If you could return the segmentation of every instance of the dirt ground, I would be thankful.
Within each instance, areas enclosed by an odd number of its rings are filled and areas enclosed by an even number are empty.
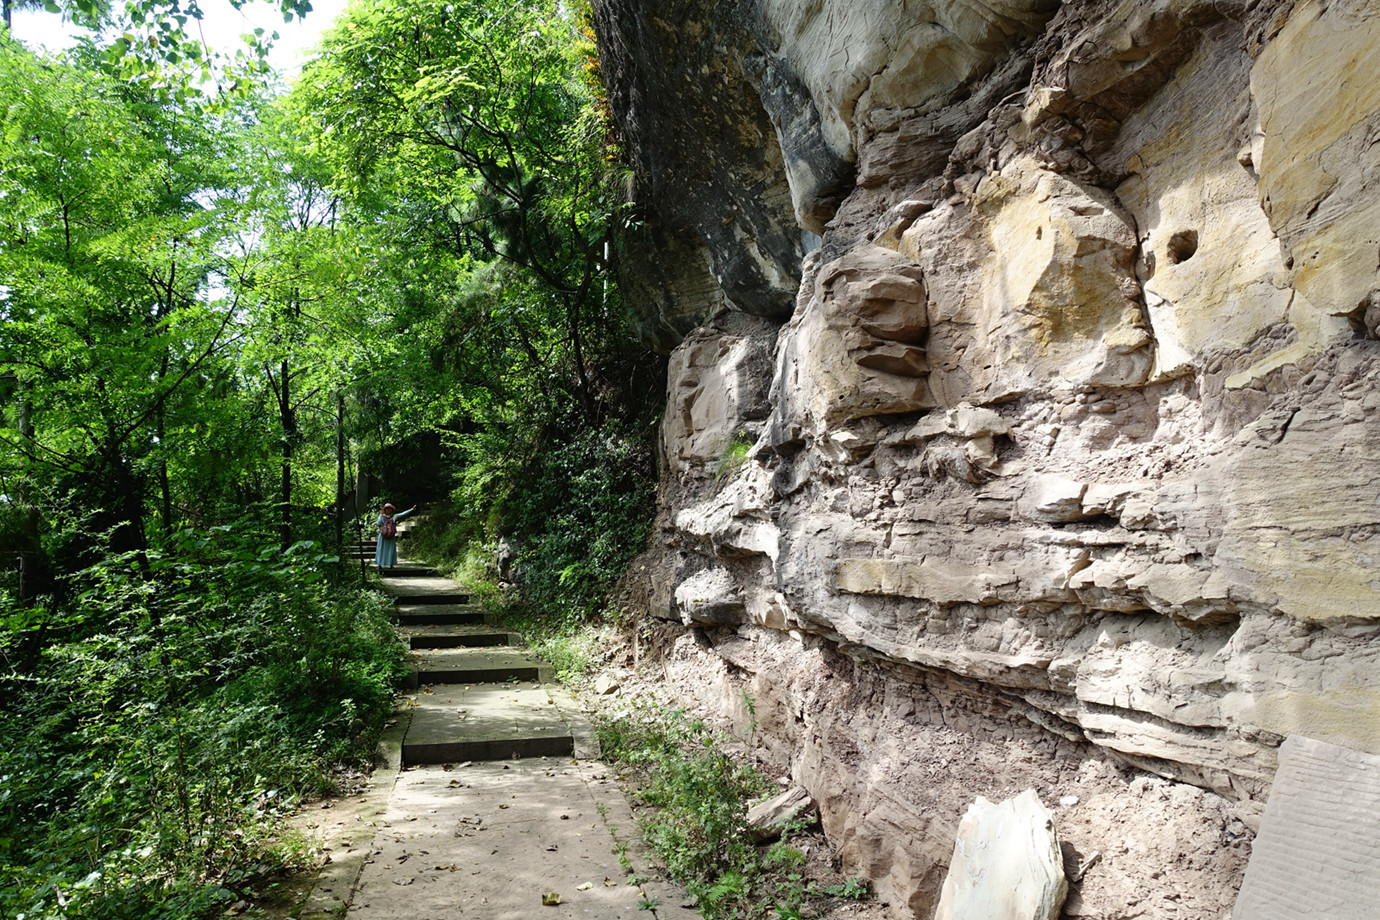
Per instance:
[[[661,700],[740,738],[742,755],[771,776],[790,773],[824,795],[825,822],[795,844],[810,854],[805,874],[822,886],[853,877],[872,878],[881,899],[817,905],[817,917],[909,920],[933,916],[959,819],[977,794],[998,802],[1033,787],[1053,814],[1071,887],[1061,915],[1066,920],[1228,920],[1249,856],[1260,803],[1231,801],[1197,787],[1140,770],[1091,745],[1057,737],[992,697],[987,687],[947,686],[943,674],[920,678],[881,667],[854,668],[831,652],[802,657],[772,637],[713,650],[673,626],[661,636],[630,645],[623,636],[609,635],[602,679],[591,678],[584,693],[590,707],[625,708],[638,700]]]

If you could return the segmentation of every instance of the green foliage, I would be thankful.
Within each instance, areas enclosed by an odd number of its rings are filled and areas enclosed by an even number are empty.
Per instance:
[[[552,445],[536,457],[519,481],[525,485],[511,490],[502,508],[504,526],[520,547],[520,573],[529,603],[552,614],[558,622],[574,622],[592,615],[602,607],[606,593],[644,543],[650,525],[654,495],[650,464],[650,445],[632,435],[611,427],[582,433],[567,443]]]
[[[801,850],[782,841],[778,841],[770,846],[764,856],[764,862],[769,865],[784,868],[800,868],[806,861],[806,854]]]
[[[265,58],[280,34],[259,27],[238,36],[242,45],[226,52],[206,40],[203,30],[203,2],[194,0],[4,0],[7,27],[11,9],[42,9],[87,32],[68,58],[89,69],[98,69],[136,87],[159,101],[193,113],[221,112],[252,99],[256,90],[277,80]],[[267,0],[288,21],[306,16],[311,9],[310,0]],[[236,9],[254,6],[258,0],[209,0],[208,6],[223,3]]]
[[[193,390],[211,383],[216,358],[233,338],[234,308],[231,298],[210,296],[209,280],[222,262],[217,250],[236,228],[219,169],[233,125],[182,121],[134,89],[101,76],[45,65],[10,42],[0,42],[0,109],[6,143],[0,146],[0,199],[7,203],[0,231],[0,388],[17,412],[7,420],[1,471],[24,478],[40,477],[86,491],[119,527],[116,544],[129,550],[143,544],[141,501],[153,470],[163,462],[169,434],[195,431]]]
[[[402,673],[402,653],[380,604],[371,595],[328,589],[329,557],[312,544],[298,544],[288,554],[262,550],[223,527],[210,532],[184,531],[166,552],[151,553],[143,566],[133,555],[111,556],[74,577],[74,603],[43,621],[48,637],[38,657],[22,654],[27,632],[14,616],[0,625],[5,701],[0,712],[0,877],[15,880],[0,887],[0,913],[47,917],[61,897],[64,917],[192,917],[218,913],[238,888],[276,863],[269,821],[299,797],[331,788],[330,765],[361,760],[371,749]]]
[[[610,587],[646,537],[654,479],[653,416],[638,394],[658,392],[660,364],[631,347],[618,293],[607,281],[614,233],[627,217],[604,157],[607,126],[590,72],[592,52],[561,3],[427,5],[416,0],[367,0],[351,10],[293,96],[271,103],[253,95],[261,61],[212,61],[182,31],[200,15],[195,3],[131,0],[122,9],[77,1],[81,18],[116,29],[60,60],[38,58],[0,36],[0,528],[0,550],[25,554],[24,579],[0,570],[0,915],[145,918],[214,916],[292,850],[273,855],[272,818],[299,797],[327,787],[331,765],[361,757],[387,708],[399,667],[398,647],[376,602],[354,590],[355,570],[328,552],[338,483],[361,471],[419,477],[426,465],[397,447],[441,440],[443,480],[417,487],[453,496],[456,514],[438,521],[434,546],[480,581],[500,534],[517,546],[518,617],[566,675],[590,661],[588,622],[601,614]]]
[[[751,439],[747,437],[745,433],[738,432],[724,448],[715,465],[714,478],[716,482],[722,482],[734,478],[746,462],[753,443]]]
[[[587,67],[592,52],[566,5],[540,0],[496,7],[473,0],[442,6],[411,0],[370,0],[354,5],[326,38],[319,56],[284,106],[343,199],[347,220],[366,220],[395,277],[397,322],[408,322],[415,350],[388,365],[392,377],[373,402],[397,436],[403,420],[442,432],[449,473],[448,502],[415,546],[443,567],[463,564],[477,593],[493,578],[475,563],[505,538],[517,549],[515,575],[522,589],[521,621],[566,649],[582,621],[598,616],[610,588],[646,538],[655,475],[649,413],[633,394],[656,391],[659,364],[634,350],[617,292],[607,280],[614,232],[626,217],[602,152],[605,133]],[[578,651],[567,657],[571,671],[579,668]]]
[[[668,874],[694,895],[706,920],[771,916],[794,919],[803,916],[807,905],[828,896],[861,901],[869,895],[865,881],[856,879],[821,887],[805,880],[806,852],[788,842],[791,834],[804,830],[804,821],[786,828],[784,838],[764,848],[755,845],[748,833],[746,818],[748,805],[771,789],[765,778],[724,750],[721,740],[700,721],[688,718],[684,712],[647,705],[596,721],[602,752],[608,760],[634,772],[636,798],[653,808],[638,819],[642,835],[667,869]]]
[[[650,445],[636,430],[610,425],[546,447],[524,468],[505,470],[487,468],[484,456],[476,453],[454,501],[433,509],[427,520],[414,529],[410,550],[441,563],[506,626],[519,632],[530,647],[554,666],[560,680],[572,679],[586,672],[595,658],[609,592],[644,544],[652,516],[654,493]],[[512,549],[512,571],[520,591],[500,591],[496,583],[497,544],[488,535],[500,527]],[[483,481],[485,488],[467,486],[465,482]]]
[[[507,372],[519,367],[546,403],[561,390],[573,396],[584,413],[596,408],[594,365],[599,348],[621,336],[625,323],[599,279],[615,210],[595,131],[589,121],[591,95],[580,73],[569,16],[558,3],[531,2],[494,7],[473,0],[441,7],[416,0],[373,0],[355,5],[324,41],[322,56],[304,74],[293,101],[323,160],[333,165],[336,186],[349,191],[355,203],[379,202],[378,192],[387,189],[387,210],[414,229],[431,250],[495,266],[475,272],[479,282],[444,307],[461,325],[451,328],[453,344],[471,346],[461,358],[493,397],[505,398]],[[484,333],[495,326],[504,333],[498,339]],[[500,283],[484,284],[486,274]]]

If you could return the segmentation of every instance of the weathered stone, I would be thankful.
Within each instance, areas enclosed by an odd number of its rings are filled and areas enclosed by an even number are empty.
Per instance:
[[[816,277],[813,295],[784,331],[773,390],[792,392],[785,424],[821,436],[826,429],[858,418],[915,411],[934,405],[927,383],[928,366],[921,348],[927,327],[925,286],[920,268],[903,255],[866,244],[821,268]]]
[[[935,920],[1057,920],[1069,887],[1051,813],[1042,804],[1037,793],[1032,789],[997,805],[980,796],[969,807],[961,823]]]
[[[860,138],[896,110],[909,110],[931,98],[960,91],[966,81],[984,76],[1009,48],[1038,31],[1057,5],[1053,0],[977,3],[871,0],[800,5],[789,0],[759,0],[744,4],[684,3],[669,11],[648,0],[602,0],[594,5],[604,75],[647,198],[671,234],[695,233],[707,244],[711,269],[734,308],[765,317],[784,315],[805,245],[795,228],[821,234],[848,190]],[[625,271],[649,291],[664,287],[665,268],[635,252]],[[644,302],[642,327],[664,348],[684,309],[672,305],[669,318],[659,321]],[[737,203],[727,221],[718,207],[727,198]]]
[[[794,779],[817,798],[823,828],[845,874],[870,879],[879,899],[892,898],[892,916],[933,917],[961,818],[973,798],[1000,789],[1046,788],[1077,792],[1081,805],[1059,815],[1059,838],[1071,848],[1073,871],[1093,865],[1065,909],[1071,917],[1115,916],[1133,902],[1148,916],[1167,918],[1190,909],[1200,916],[1227,918],[1248,852],[1249,832],[1223,833],[1228,824],[1238,827],[1237,806],[1210,793],[1125,770],[1098,758],[1098,746],[1054,732],[1058,719],[1038,720],[1041,710],[1012,695],[991,696],[982,684],[958,679],[941,667],[907,668],[882,659],[844,655],[799,630],[741,629],[719,634],[710,648],[684,635],[664,661],[681,700],[734,713],[734,731],[755,741],[754,751],[776,766],[792,768]],[[745,693],[755,701],[750,712],[741,705]],[[1162,885],[1165,872],[1173,872],[1174,886]]]
[[[722,567],[713,567],[694,574],[676,587],[674,596],[676,607],[683,624],[716,624],[735,623],[741,620],[745,610],[745,604],[740,591],[730,574]]]
[[[838,565],[834,584],[842,590],[854,593],[887,596],[898,596],[929,600],[937,604],[969,603],[976,604],[993,604],[998,601],[1002,586],[1014,587],[1017,579],[1014,573],[1003,575],[984,568],[918,560],[881,560],[843,559]]]
[[[1260,204],[1280,240],[1293,287],[1324,312],[1335,315],[1350,314],[1380,286],[1380,266],[1375,257],[1380,238],[1380,151],[1374,141],[1380,126],[1380,82],[1375,79],[1374,49],[1380,41],[1380,20],[1367,0],[1327,3],[1311,0],[1300,4],[1277,35],[1266,44],[1252,70],[1249,86],[1259,115],[1260,139],[1252,157],[1259,172]]]
[[[823,133],[831,149],[851,159],[855,141],[874,112],[918,107],[979,75],[1003,49],[1042,26],[1057,4],[1047,0],[959,3],[908,0],[905,4],[874,0],[801,4],[790,0],[766,0],[760,5],[765,19],[779,39],[777,53],[795,62],[821,116]]]
[[[973,323],[972,358],[990,363],[990,369],[979,370],[975,359],[969,376],[983,401],[994,401],[1059,382],[1066,386],[1127,386],[1143,382],[1150,369],[1150,338],[1139,303],[1140,287],[1135,275],[1136,235],[1113,197],[1080,186],[1058,175],[1042,171],[1029,161],[1018,161],[980,184],[973,204],[985,220],[991,255],[982,277],[983,299],[967,306],[977,314],[959,314],[954,320]]]
[[[1129,117],[1113,157],[1128,175],[1116,192],[1136,220],[1142,242],[1147,313],[1157,344],[1155,377],[1167,377],[1189,372],[1213,349],[1244,347],[1273,325],[1288,319],[1293,292],[1279,281],[1285,268],[1267,218],[1258,205],[1255,176],[1238,161],[1238,152],[1250,143],[1248,119],[1252,103],[1245,83],[1250,64],[1240,31],[1229,26],[1213,31],[1180,70],[1176,80]]]
[[[1084,497],[1087,490],[1087,484],[1059,477],[1045,476],[1032,483],[1028,492],[1019,503],[1024,514],[1028,519],[1050,523],[1075,521],[1085,516]]]
[[[619,112],[642,196],[666,234],[692,233],[705,243],[710,271],[733,308],[755,315],[781,318],[790,315],[804,244],[795,219],[783,154],[775,128],[744,65],[761,45],[752,32],[757,21],[750,8],[696,0],[667,7],[654,0],[600,0],[593,9],[601,47],[600,62],[613,107]],[[666,268],[654,254],[638,251],[627,270],[646,278],[645,287],[659,287],[658,275],[682,273],[683,267]]]
[[[779,552],[780,531],[766,516],[771,490],[770,478],[759,464],[747,465],[716,498],[679,511],[675,517],[675,525],[679,531],[704,542],[721,555],[764,555],[775,559]]]
[[[793,60],[778,54],[762,54],[754,61],[763,107],[771,118],[784,154],[784,167],[797,222],[801,228],[811,233],[822,234],[846,193],[854,169],[849,151],[840,151],[831,146],[819,110],[812,101],[809,88],[795,71]]]
[[[691,332],[727,308],[727,299],[711,271],[708,248],[696,234],[686,231],[671,234],[655,222],[647,222],[624,239],[624,251],[619,263],[619,284],[629,308],[635,332],[647,344],[661,353],[669,353]]]
[[[775,334],[772,326],[742,318],[723,317],[716,325],[703,327],[684,341],[671,355],[669,376],[668,409],[662,424],[663,451],[679,472],[721,463],[734,440],[748,439],[747,428],[766,417],[769,353]]]

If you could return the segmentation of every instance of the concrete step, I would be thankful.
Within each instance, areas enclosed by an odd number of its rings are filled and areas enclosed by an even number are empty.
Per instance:
[[[395,604],[401,605],[432,604],[464,604],[469,602],[469,594],[463,591],[454,580],[434,575],[407,575],[403,576],[385,574],[381,580],[385,589],[395,596]]]
[[[407,594],[395,596],[394,601],[395,607],[412,606],[469,605],[470,595],[466,593],[443,593],[445,594],[422,595]],[[384,583],[388,581],[387,576]]]
[[[401,563],[383,574],[383,578],[434,579],[438,577],[437,571],[431,567],[415,563]],[[369,560],[372,561],[372,554]]]
[[[556,696],[536,683],[523,683],[499,686],[436,687],[431,693],[423,692],[417,694],[401,757],[405,766],[567,755],[574,751],[574,735]]]
[[[444,626],[481,625],[486,622],[485,614],[479,608],[466,604],[432,605],[413,606],[409,604],[399,604],[394,618],[399,625],[408,627],[419,626]]]
[[[403,637],[412,650],[458,648],[515,647],[520,644],[520,638],[517,634],[482,626],[465,627],[452,625],[432,626],[410,626],[402,631]]]
[[[539,681],[551,679],[553,675],[551,667],[536,657],[516,649],[491,647],[487,648],[456,648],[419,650],[412,655],[417,685],[450,684],[499,683],[510,681]]]

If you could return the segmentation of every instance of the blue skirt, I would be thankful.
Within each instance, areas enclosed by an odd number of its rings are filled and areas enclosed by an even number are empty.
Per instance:
[[[397,565],[397,539],[384,538],[381,533],[377,539],[376,548],[375,565],[380,568],[392,567]],[[412,509],[393,515],[394,523],[401,521],[412,513]],[[384,520],[384,515],[380,514],[376,525],[381,531]]]

